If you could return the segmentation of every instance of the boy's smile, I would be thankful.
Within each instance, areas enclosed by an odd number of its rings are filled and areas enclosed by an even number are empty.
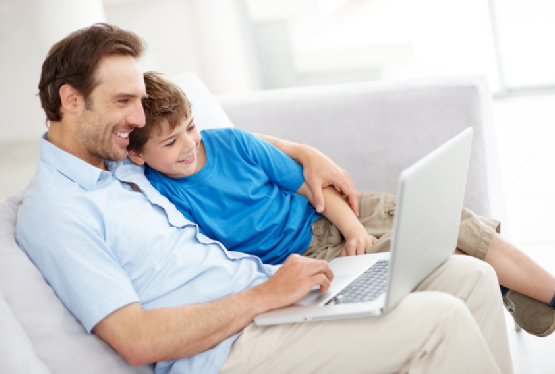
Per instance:
[[[141,152],[129,151],[129,158],[137,164],[141,164],[145,163],[154,169],[167,176],[173,178],[177,178],[189,176],[194,174],[203,168],[206,162],[206,156],[200,132],[195,125],[193,117],[188,119],[184,119],[172,132],[166,118],[161,123],[161,132],[153,131]]]

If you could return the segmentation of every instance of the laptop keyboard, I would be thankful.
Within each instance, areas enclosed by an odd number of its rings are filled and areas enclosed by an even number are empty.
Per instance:
[[[334,297],[327,302],[326,305],[334,305],[352,303],[356,303],[369,302],[374,300],[386,290],[389,265],[389,261],[385,260],[380,260],[373,265],[357,278],[353,281]]]

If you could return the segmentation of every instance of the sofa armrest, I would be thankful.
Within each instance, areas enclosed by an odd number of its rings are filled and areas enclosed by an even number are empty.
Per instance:
[[[308,87],[274,90],[234,95],[218,96],[218,100],[235,126],[254,132],[262,133],[311,145],[325,153],[348,171],[360,191],[385,191],[396,193],[397,178],[402,170],[444,142],[468,127],[474,127],[474,137],[465,200],[465,206],[480,214],[501,220],[505,217],[497,150],[492,118],[491,94],[483,77],[462,77],[394,82],[367,82],[330,86]]]

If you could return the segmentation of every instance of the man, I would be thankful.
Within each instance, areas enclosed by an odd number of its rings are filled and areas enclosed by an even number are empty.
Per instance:
[[[327,263],[293,255],[280,267],[263,265],[258,258],[229,251],[199,233],[196,225],[188,221],[151,186],[134,164],[124,161],[129,133],[145,123],[141,100],[145,94],[143,75],[137,61],[143,49],[141,38],[111,25],[100,24],[75,32],[52,47],[44,63],[39,89],[40,99],[51,125],[41,142],[41,157],[36,174],[30,183],[18,215],[17,240],[34,262],[63,302],[88,330],[105,340],[132,365],[156,364],[156,373],[338,372],[487,373],[513,372],[497,279],[490,265],[466,256],[454,256],[422,282],[416,291],[443,291],[411,293],[386,316],[258,328],[251,323],[256,314],[292,304],[302,298],[316,285],[325,293],[334,277]],[[351,197],[351,204],[356,207],[356,190],[339,167],[314,150],[290,142],[267,138],[309,170],[307,180],[315,195],[316,205],[323,205],[320,188],[333,183]]]

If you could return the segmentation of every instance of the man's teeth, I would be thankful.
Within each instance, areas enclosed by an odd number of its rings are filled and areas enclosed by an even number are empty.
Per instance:
[[[116,135],[120,137],[125,139],[126,138],[129,136],[129,133],[126,133],[116,132]]]

